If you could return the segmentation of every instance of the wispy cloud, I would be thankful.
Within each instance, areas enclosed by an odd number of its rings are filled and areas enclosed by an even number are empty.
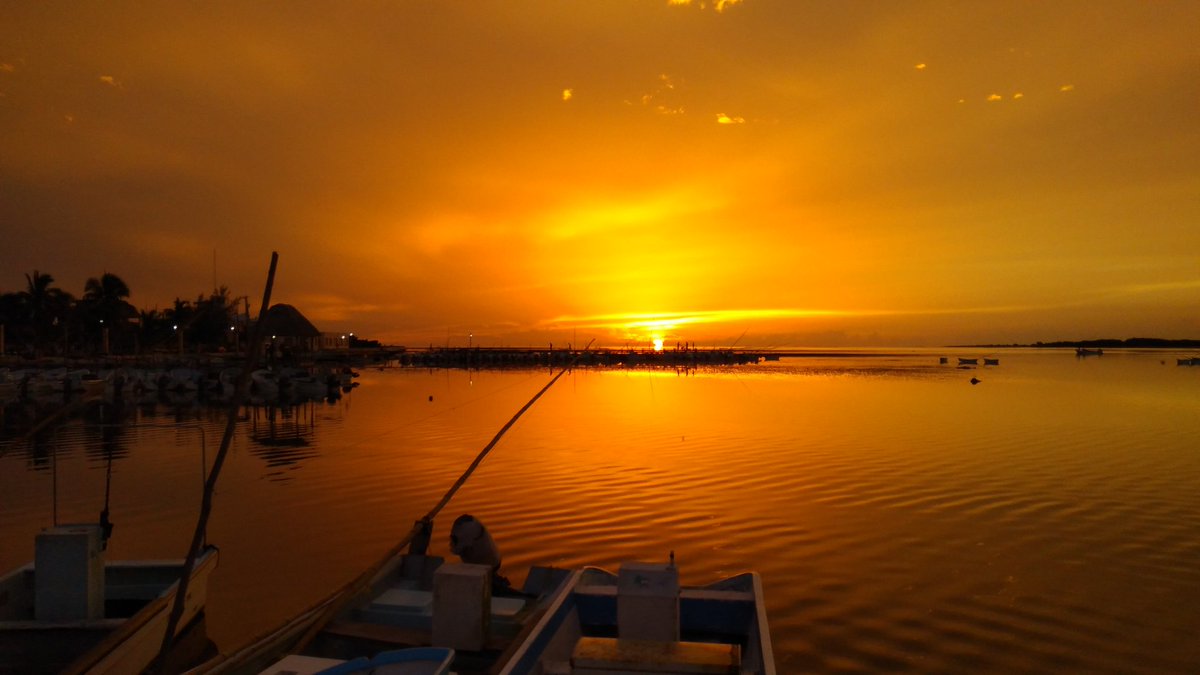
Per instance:
[[[744,118],[735,116],[730,116],[724,113],[718,113],[716,116],[718,124],[728,125],[735,124],[744,124],[745,122]]]
[[[720,13],[733,6],[741,3],[743,0],[713,0],[709,2],[702,0],[698,2],[693,2],[693,0],[668,0],[668,5],[673,6],[687,6],[696,5],[702,9],[706,9],[711,6],[716,12]]]
[[[1135,283],[1116,287],[1110,290],[1111,295],[1137,295],[1171,293],[1185,291],[1192,291],[1200,289],[1200,279],[1147,283]]]
[[[684,108],[676,100],[677,84],[671,76],[665,73],[658,76],[659,84],[654,90],[641,96],[640,103],[644,106],[649,107],[659,114],[666,115],[679,115],[685,112]]]

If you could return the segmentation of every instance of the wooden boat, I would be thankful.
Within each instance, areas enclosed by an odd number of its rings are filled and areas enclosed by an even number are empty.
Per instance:
[[[1177,365],[1184,366],[1196,366],[1200,365],[1200,357],[1194,357],[1190,358],[1183,358],[1177,359]]]
[[[967,358],[959,357],[958,360],[959,365],[974,365],[978,363],[978,358]]]
[[[439,666],[459,675],[490,673],[530,674],[615,672],[592,667],[605,658],[628,661],[643,657],[659,663],[657,672],[709,672],[774,675],[775,669],[758,575],[744,574],[700,588],[679,588],[675,565],[626,564],[617,576],[592,567],[574,571],[540,566],[532,567],[520,591],[502,589],[492,595],[493,568],[487,565],[445,562],[442,558],[411,552],[391,555],[359,579],[245,647],[194,669],[191,675],[225,673],[266,675],[369,672],[370,664],[411,655],[414,648],[441,648],[428,661],[419,672],[437,673]],[[663,605],[678,607],[672,625],[679,628],[654,646],[642,643],[656,635],[639,635],[643,625],[663,622],[656,612]],[[648,579],[674,581],[651,589],[667,591],[667,597],[651,597],[643,583]],[[675,666],[711,668],[714,661],[726,663],[725,670],[661,670],[674,659]],[[620,620],[625,612],[641,618],[639,624]],[[615,655],[596,657],[608,647]],[[575,670],[560,670],[575,659]]]
[[[1103,350],[1099,348],[1095,349],[1089,349],[1080,347],[1076,349],[1076,355],[1080,357],[1091,356],[1098,356],[1103,355]]]
[[[105,561],[102,550],[103,526],[98,524],[53,526],[38,535],[34,562],[19,568],[0,579],[0,672],[113,674],[140,673],[151,665],[159,653],[184,564],[182,560]],[[218,562],[217,548],[207,547],[197,559],[191,573],[184,611],[176,635],[180,635],[196,624],[204,609],[208,579]]]
[[[594,567],[574,572],[535,626],[499,672],[503,675],[642,673],[717,673],[735,675],[775,675],[775,668],[760,578],[754,573],[745,573],[702,587],[680,587],[678,573],[673,561],[665,565],[626,563],[616,575]]]
[[[994,366],[999,364],[999,358],[984,358],[984,366]]]
[[[447,562],[441,557],[421,554],[422,545],[416,545],[407,554],[395,549],[360,577],[258,639],[231,654],[222,655],[189,671],[192,675],[224,673],[316,673],[326,666],[347,662],[358,663],[401,650],[434,645],[453,650],[453,672],[459,675],[484,673],[502,660],[506,650],[540,612],[568,571],[545,568],[531,572],[521,590],[499,588],[492,594],[493,568],[485,565]]]

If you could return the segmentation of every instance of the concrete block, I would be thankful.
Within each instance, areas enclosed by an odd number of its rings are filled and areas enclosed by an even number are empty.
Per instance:
[[[491,566],[462,563],[447,563],[438,568],[434,575],[434,585],[432,639],[433,646],[469,651],[480,651],[486,645],[490,631],[491,586],[492,570]]]
[[[101,546],[102,530],[100,524],[66,525],[48,528],[37,535],[35,541],[35,619],[51,621],[68,621],[100,619],[104,617],[105,580],[104,575],[104,559]]]

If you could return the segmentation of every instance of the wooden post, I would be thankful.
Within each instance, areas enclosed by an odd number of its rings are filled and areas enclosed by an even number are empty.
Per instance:
[[[179,584],[155,665],[150,670],[160,673],[174,641],[174,634],[182,615],[191,572],[206,537],[206,528],[212,507],[213,496],[219,475],[233,438],[240,408],[249,388],[250,375],[256,366],[255,357],[262,343],[264,310],[260,310],[259,320],[252,334],[250,348],[229,404],[225,429],[220,446],[205,484],[198,518],[192,541],[183,568]],[[262,308],[269,307],[278,259],[278,252],[272,252],[263,297]]]

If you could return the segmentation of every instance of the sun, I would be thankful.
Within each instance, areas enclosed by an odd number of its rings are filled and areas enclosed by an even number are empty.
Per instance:
[[[657,336],[653,336],[653,347],[654,351],[659,352],[663,351],[664,347],[664,338]]]

